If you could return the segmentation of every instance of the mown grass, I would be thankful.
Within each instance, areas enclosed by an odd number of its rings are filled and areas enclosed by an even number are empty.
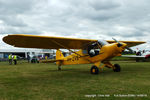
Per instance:
[[[57,66],[54,64],[44,63],[36,64],[32,64],[24,62],[19,62],[18,65],[10,65],[9,66],[7,62],[0,62],[0,100],[63,100],[61,99],[70,100],[80,100],[94,99],[92,100],[104,98],[105,99],[119,99],[117,100],[124,99],[122,100],[131,99],[139,100],[144,99],[150,99],[150,63],[148,62],[139,62],[137,63],[133,61],[113,61],[113,63],[117,63],[121,65],[123,71],[119,72],[113,72],[112,69],[104,68],[103,71],[101,70],[99,75],[91,75],[90,72],[91,65],[90,64],[82,65],[74,65],[64,66],[62,67],[62,71],[57,71]],[[148,96],[146,97],[115,97],[114,94],[135,94],[133,95],[141,94],[145,94]],[[104,95],[109,93],[110,97],[85,97],[88,95],[100,95],[98,94]]]

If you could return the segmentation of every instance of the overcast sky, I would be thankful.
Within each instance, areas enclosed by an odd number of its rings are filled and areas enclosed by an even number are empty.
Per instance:
[[[148,43],[137,47],[139,48],[150,49],[150,44],[149,46],[150,40],[150,0],[0,0],[0,48],[6,48],[10,49],[14,48],[4,43],[1,38],[9,34],[30,34],[39,35],[54,36],[73,37],[78,38],[97,39],[112,40],[112,36],[113,37],[119,40],[131,40],[135,41],[137,40],[149,42]]]

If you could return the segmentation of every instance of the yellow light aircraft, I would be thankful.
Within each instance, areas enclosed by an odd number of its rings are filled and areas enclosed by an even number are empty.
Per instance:
[[[83,64],[91,64],[92,62],[93,66],[91,68],[91,73],[94,74],[98,74],[100,69],[104,67],[112,68],[114,71],[115,72],[120,72],[121,70],[120,65],[116,64],[114,64],[114,65],[110,63],[110,59],[117,56],[121,56],[121,53],[126,49],[131,50],[129,47],[145,43],[146,42],[140,41],[117,41],[116,39],[112,40],[104,41],[105,40],[100,40],[82,39],[71,38],[57,37],[40,36],[34,35],[15,34],[13,35],[9,35],[4,37],[3,40],[6,43],[11,45],[15,47],[33,48],[48,49],[57,49],[56,54],[56,63],[58,66],[58,70],[61,70],[61,65]],[[62,53],[59,49],[67,49],[73,53],[73,54],[70,55],[66,57],[64,57]],[[79,49],[79,51],[75,52],[70,49]],[[103,66],[102,64],[103,62]]]

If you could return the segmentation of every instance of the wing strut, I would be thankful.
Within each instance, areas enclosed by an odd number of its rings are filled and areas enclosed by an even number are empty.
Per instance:
[[[50,41],[52,41],[58,45],[69,50],[71,52],[76,54],[81,57],[81,55],[75,52],[70,49],[69,49],[63,45],[53,40]]]
[[[67,49],[71,52],[76,54],[81,57],[83,56],[75,52],[70,49],[69,49],[63,45],[53,40],[52,39],[53,42],[62,47]],[[89,60],[87,61],[92,62],[88,59],[85,60]]]

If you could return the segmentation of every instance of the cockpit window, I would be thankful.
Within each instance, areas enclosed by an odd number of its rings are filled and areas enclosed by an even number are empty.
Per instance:
[[[89,45],[88,45],[87,49],[83,49],[82,53],[83,51],[83,54],[87,54],[91,57],[93,57],[99,54],[99,53],[101,49],[104,45],[108,44],[109,43],[103,40],[98,40],[98,42],[93,43]]]
[[[96,42],[88,46],[87,50],[87,54],[88,53],[90,57],[93,57],[99,54],[100,50],[104,45],[108,44],[109,43],[103,40],[98,40],[98,42]]]
[[[101,47],[97,42],[95,43],[94,43],[88,46],[88,50],[87,50],[90,57],[93,57],[99,54]]]
[[[104,40],[98,40],[98,42],[101,46],[105,46],[104,45],[108,44],[108,42]]]

